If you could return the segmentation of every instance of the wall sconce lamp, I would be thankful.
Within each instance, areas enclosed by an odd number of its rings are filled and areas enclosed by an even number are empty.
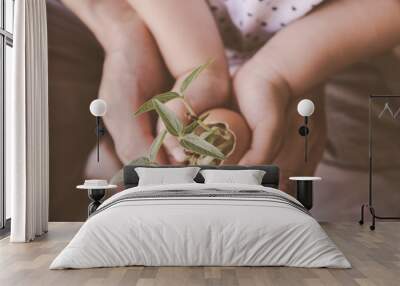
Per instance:
[[[299,134],[303,137],[305,138],[305,162],[307,162],[308,156],[308,138],[307,138],[310,132],[308,125],[309,118],[314,112],[315,108],[314,104],[311,100],[307,99],[304,99],[299,102],[297,106],[297,110],[300,115],[304,117],[304,125],[302,125],[299,129]]]
[[[99,145],[100,137],[104,135],[106,131],[104,127],[102,127],[100,118],[104,116],[106,113],[107,109],[107,105],[105,101],[101,99],[97,99],[92,101],[89,108],[92,115],[96,117],[96,127],[97,147],[97,160],[99,163]]]

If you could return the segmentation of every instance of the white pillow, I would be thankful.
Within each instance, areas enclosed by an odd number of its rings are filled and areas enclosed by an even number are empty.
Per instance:
[[[223,170],[207,169],[200,172],[204,178],[206,184],[211,183],[243,184],[254,185],[261,185],[264,176],[266,172],[261,170]]]
[[[197,167],[193,167],[161,168],[156,168],[136,167],[135,170],[139,177],[139,186],[152,185],[175,184],[191,183],[195,183],[194,179],[201,168]]]

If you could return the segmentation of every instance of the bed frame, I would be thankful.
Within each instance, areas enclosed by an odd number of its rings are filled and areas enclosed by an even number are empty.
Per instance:
[[[202,169],[210,169],[233,170],[242,170],[251,169],[264,170],[266,173],[263,178],[262,183],[263,186],[279,189],[279,168],[274,165],[265,165],[247,166],[235,165],[213,166],[208,166],[200,165],[199,167]],[[135,168],[140,167],[148,167],[150,166],[138,165],[130,165],[124,167],[124,188],[129,188],[134,187],[138,185],[139,178],[137,172],[136,174]],[[204,179],[200,173],[195,177],[195,181],[199,183],[203,183]],[[177,168],[185,166],[165,165],[158,166],[153,166],[155,167],[172,168]]]

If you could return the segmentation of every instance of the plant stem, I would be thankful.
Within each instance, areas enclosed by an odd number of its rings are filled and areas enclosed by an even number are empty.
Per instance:
[[[189,103],[184,96],[180,97],[184,105],[192,117],[196,118],[197,123],[206,131],[212,132],[211,131],[213,130],[205,124],[200,120],[198,120],[198,117]],[[228,136],[222,132],[220,134],[224,140],[229,140],[229,136]],[[217,128],[219,129],[218,126]]]
[[[198,120],[198,116],[197,115],[194,111],[192,107],[190,105],[188,101],[183,96],[179,99],[181,99],[184,105],[192,117],[196,118],[196,120],[199,125],[200,126],[207,131],[208,131],[212,130],[200,120]]]
[[[197,115],[192,108],[188,102],[185,98],[186,97],[181,97],[181,99],[183,102],[183,103],[188,111],[189,111],[190,115],[196,118],[197,118]]]

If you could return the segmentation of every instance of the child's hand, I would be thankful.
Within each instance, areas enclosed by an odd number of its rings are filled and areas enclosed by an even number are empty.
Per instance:
[[[227,99],[228,92],[227,92],[229,83],[227,78],[222,77],[221,79],[215,71],[214,63],[200,74],[200,75],[190,86],[185,94],[186,100],[197,115],[200,115],[206,111],[222,105]],[[185,159],[185,154],[183,149],[180,145],[176,138],[168,134],[164,141],[164,147],[171,164],[181,164]],[[173,100],[166,104],[178,117],[185,125],[190,123],[191,121],[188,115],[188,110],[183,104],[181,100]],[[158,130],[159,132],[165,128],[160,118],[158,121]],[[186,74],[177,81],[175,90],[179,90],[180,83],[181,79],[186,77]]]
[[[310,134],[308,138],[308,162],[306,163],[304,157],[304,138],[299,135],[298,130],[304,123],[304,118],[297,113],[297,105],[300,99],[289,96],[287,86],[277,77],[262,77],[268,73],[261,71],[260,66],[253,62],[239,70],[234,79],[235,95],[240,110],[252,129],[253,134],[251,148],[239,163],[248,165],[259,164],[277,164],[280,168],[280,190],[294,194],[288,179],[291,176],[309,176],[313,175],[321,159],[325,146],[325,113],[322,90],[316,90],[306,96],[314,102],[316,109],[309,122]]]
[[[387,50],[400,43],[400,2],[392,0],[384,1],[367,0],[363,1],[342,0],[329,2],[280,31],[241,68],[234,77],[234,91],[240,109],[253,131],[252,145],[250,150],[243,158],[241,163],[246,164],[268,163],[273,161],[277,156],[284,137],[289,127],[288,120],[288,108],[292,101],[297,101],[329,77],[344,68],[363,59]]]
[[[276,73],[263,71],[266,67],[255,61],[250,61],[243,66],[234,76],[234,94],[240,111],[248,123],[252,133],[251,147],[241,160],[240,164],[248,165],[255,164],[263,164],[272,163],[277,155],[287,131],[288,118],[287,117],[287,108],[289,104],[290,96],[290,92],[286,83]]]
[[[159,47],[169,71],[176,80],[174,90],[179,90],[182,81],[192,69],[211,59],[215,60],[193,83],[184,94],[186,98],[196,113],[200,114],[207,110],[221,105],[228,99],[229,91],[229,75],[222,41],[211,13],[205,1],[192,1],[172,0],[154,1],[128,0],[141,16],[151,31]],[[164,142],[165,149],[170,156],[171,163],[179,163],[184,156],[183,149],[179,147],[178,143],[173,137],[167,136]],[[166,104],[182,121],[186,121],[186,110],[180,100],[173,100]]]

